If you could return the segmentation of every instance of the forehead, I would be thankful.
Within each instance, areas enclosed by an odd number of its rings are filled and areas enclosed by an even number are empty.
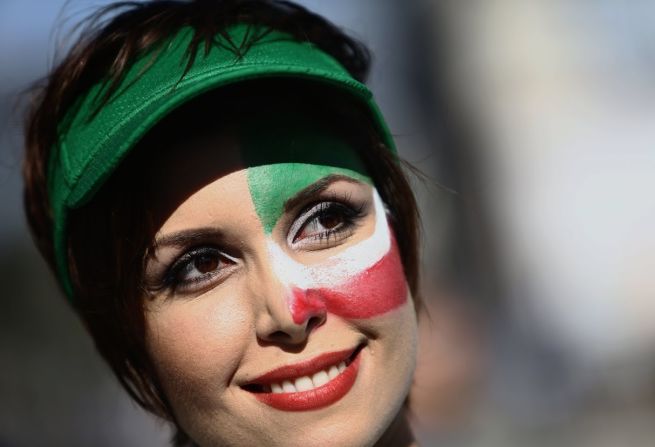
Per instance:
[[[272,227],[287,199],[313,182],[332,174],[344,175],[371,184],[359,154],[362,149],[357,139],[339,126],[339,122],[321,120],[320,114],[314,115],[282,107],[280,110],[259,110],[215,122],[207,115],[200,116],[194,110],[187,110],[180,120],[168,119],[163,133],[157,138],[152,138],[148,148],[153,155],[148,180],[149,200],[159,218],[164,219],[193,194],[208,185],[239,171],[245,171],[249,188],[226,189],[216,200],[228,194],[252,200],[265,228]]]

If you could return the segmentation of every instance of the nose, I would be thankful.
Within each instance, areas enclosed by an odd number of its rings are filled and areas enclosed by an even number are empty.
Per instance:
[[[267,296],[263,298],[265,302],[265,310],[260,314],[256,324],[257,335],[259,339],[266,342],[284,345],[298,345],[304,343],[313,330],[325,323],[327,314],[325,302],[318,293],[309,290],[305,290],[295,287],[282,287],[277,288],[277,292],[269,289]]]

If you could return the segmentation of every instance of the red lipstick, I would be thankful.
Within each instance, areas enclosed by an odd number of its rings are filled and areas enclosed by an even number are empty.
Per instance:
[[[330,405],[345,396],[353,386],[357,376],[359,365],[359,353],[361,349],[357,348],[336,352],[327,353],[306,361],[295,364],[277,368],[253,380],[245,389],[252,388],[253,385],[265,388],[266,392],[254,392],[253,395],[260,401],[274,408],[285,411],[304,411],[318,409]],[[322,385],[306,391],[274,393],[269,390],[271,384],[294,380],[300,377],[309,376],[337,365],[342,362],[347,366],[338,375]]]

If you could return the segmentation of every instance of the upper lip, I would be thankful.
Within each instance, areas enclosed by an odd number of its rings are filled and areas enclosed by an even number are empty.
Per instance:
[[[279,383],[285,380],[289,380],[304,376],[310,376],[333,365],[336,365],[343,361],[346,361],[354,357],[355,353],[359,351],[360,346],[344,350],[331,352],[322,354],[310,359],[293,364],[279,367],[263,374],[249,381],[248,384],[255,384],[264,385],[274,383]]]

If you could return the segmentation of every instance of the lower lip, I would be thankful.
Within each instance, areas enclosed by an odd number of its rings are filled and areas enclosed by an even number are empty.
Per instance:
[[[256,393],[255,395],[258,400],[274,408],[285,411],[305,411],[319,409],[330,405],[336,402],[348,393],[354,384],[357,376],[359,367],[360,355],[358,354],[355,358],[346,368],[343,372],[329,382],[319,387],[307,391],[292,393]]]

